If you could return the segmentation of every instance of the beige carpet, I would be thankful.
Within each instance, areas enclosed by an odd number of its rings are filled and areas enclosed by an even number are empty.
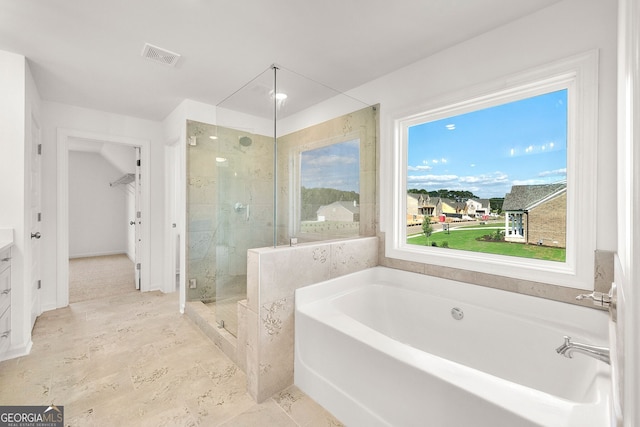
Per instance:
[[[69,302],[71,303],[109,297],[135,291],[134,263],[124,254],[114,255],[69,259]]]

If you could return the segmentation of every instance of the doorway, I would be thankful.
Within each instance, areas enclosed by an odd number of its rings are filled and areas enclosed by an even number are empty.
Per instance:
[[[136,243],[140,241],[138,234],[139,222],[136,217],[138,196],[136,162],[140,148],[98,141],[72,141],[69,145],[69,294],[69,303],[121,294],[139,289],[138,272],[135,268],[137,255]]]
[[[137,270],[137,282],[141,291],[146,291],[150,289],[149,273],[150,247],[148,243],[150,234],[150,225],[147,218],[150,211],[149,186],[149,161],[150,141],[136,138],[120,137],[96,133],[64,129],[58,129],[57,142],[58,195],[57,218],[57,285],[56,304],[58,308],[69,305],[69,268],[70,248],[70,234],[72,227],[70,220],[70,202],[71,198],[69,189],[70,175],[70,152],[80,147],[86,150],[101,144],[111,144],[122,147],[139,148],[139,160],[135,178],[139,184],[137,196],[136,218],[127,219],[135,222],[135,227],[139,228],[136,240],[136,259],[133,264],[133,268]]]

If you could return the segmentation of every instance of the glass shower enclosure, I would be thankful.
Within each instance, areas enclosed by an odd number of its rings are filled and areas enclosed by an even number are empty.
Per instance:
[[[346,170],[342,164],[330,164],[335,152],[325,152],[328,143],[339,142],[335,149],[345,153],[347,145],[361,147],[359,133],[345,127],[344,120],[327,136],[324,131],[315,136],[314,124],[367,108],[366,104],[292,71],[273,65],[231,94],[217,105],[214,123],[187,121],[187,301],[201,301],[215,312],[216,323],[233,335],[237,336],[237,302],[246,298],[247,253],[248,249],[289,244],[292,237],[304,238],[308,223],[315,222],[317,205],[303,207],[305,196],[300,192],[304,185],[304,170],[310,170],[312,163],[306,153],[319,154],[312,159],[326,163],[320,174],[333,174]],[[322,227],[311,227],[315,232],[306,234],[310,240],[369,234],[374,218],[369,219],[366,226],[359,226],[361,213],[353,214],[349,226],[340,227],[342,235],[317,233]],[[364,202],[374,206],[375,190],[362,201],[359,181],[338,191],[341,202],[353,212]],[[364,161],[359,150],[350,160],[360,166]],[[375,121],[368,120],[369,132],[375,134]],[[375,175],[375,162],[367,161]],[[375,115],[375,109],[368,107],[368,115]],[[311,216],[313,221],[304,221],[303,215]],[[300,134],[301,129],[312,130]],[[314,108],[319,112],[309,114]]]

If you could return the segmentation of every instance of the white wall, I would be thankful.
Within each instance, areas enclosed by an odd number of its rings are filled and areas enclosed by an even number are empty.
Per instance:
[[[135,173],[135,163],[136,157],[134,148],[117,144],[103,144],[100,153],[104,158],[112,164],[115,168],[119,170],[121,174],[130,173]]]
[[[48,237],[43,243],[43,253],[55,254],[57,250],[57,167],[56,148],[57,132],[58,128],[90,132],[119,137],[144,139],[150,141],[150,204],[149,221],[151,229],[150,245],[150,289],[163,289],[163,278],[161,274],[163,266],[164,234],[164,149],[161,123],[142,119],[45,101],[42,103],[43,113],[42,139],[43,145],[43,216],[43,231]],[[55,256],[43,258],[43,306],[50,308],[57,308],[57,268]]]
[[[69,258],[127,253],[127,232],[129,227],[127,218],[126,203],[126,186],[122,185],[111,187],[109,183],[118,179],[123,174],[100,154],[88,152],[69,151]]]
[[[596,171],[597,179],[595,215],[600,218],[596,232],[597,249],[614,251],[616,247],[616,221],[615,217],[616,195],[616,105],[617,3],[609,0],[567,0],[546,9],[443,51],[350,92],[356,97],[381,104],[380,126],[381,162],[381,222],[383,227],[389,215],[388,207],[391,201],[391,163],[384,159],[391,159],[392,132],[390,114],[424,105],[431,99],[477,85],[590,50],[599,49],[600,57],[599,80],[598,166]]]

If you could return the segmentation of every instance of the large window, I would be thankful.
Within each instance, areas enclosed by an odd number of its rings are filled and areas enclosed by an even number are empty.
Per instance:
[[[410,114],[404,113],[394,117],[393,197],[390,229],[391,237],[386,240],[387,257],[453,267],[585,289],[593,287],[593,253],[595,249],[594,178],[597,124],[597,52],[592,52],[478,87],[434,101]]]
[[[410,126],[407,138],[407,195],[419,203],[407,203],[408,226],[407,243],[488,253],[564,262],[566,247],[566,192],[568,87],[550,92]],[[423,226],[430,223],[431,234]]]

